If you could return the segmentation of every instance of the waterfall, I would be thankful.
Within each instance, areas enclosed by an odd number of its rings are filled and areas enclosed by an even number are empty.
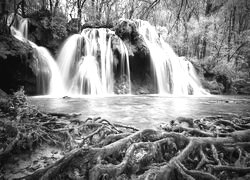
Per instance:
[[[20,31],[24,39],[28,39],[28,19],[26,18],[22,18],[24,19],[20,19],[18,30]]]
[[[208,94],[202,87],[198,77],[197,76],[195,70],[191,62],[185,60],[185,58],[177,56],[169,44],[167,44],[157,32],[155,28],[149,22],[140,20],[135,20],[139,34],[142,36],[150,52],[151,60],[151,65],[154,73],[154,77],[157,83],[158,94],[165,94],[184,95],[193,94],[197,95]]]
[[[19,25],[18,29],[11,27],[11,31],[13,36],[20,40],[20,41],[27,42],[30,44],[34,51],[34,57],[36,61],[36,65],[37,85],[37,91],[38,93],[43,95],[47,94],[52,95],[56,95],[56,96],[65,94],[64,93],[64,89],[60,71],[57,64],[52,56],[46,48],[37,45],[33,42],[28,40],[28,19],[22,19],[19,21]]]
[[[85,29],[79,34],[75,34],[69,37],[63,45],[57,57],[57,62],[46,48],[39,46],[28,40],[28,19],[19,18],[18,29],[12,27],[12,34],[18,39],[31,45],[34,51],[34,56],[36,63],[36,69],[38,94],[48,94],[54,96],[77,95],[107,95],[116,93],[123,94],[131,94],[131,87],[130,70],[128,50],[126,46],[120,38],[111,30],[104,28],[91,28]],[[178,57],[170,46],[160,37],[155,28],[146,21],[139,20],[135,20],[138,32],[143,38],[149,50],[151,59],[151,66],[154,78],[156,82],[158,93],[163,94],[185,95],[192,94],[198,95],[207,93],[202,87],[198,77],[192,64],[183,57]]]
[[[66,90],[68,94],[79,95],[87,94],[94,95],[101,95],[114,94],[115,85],[116,79],[116,75],[115,73],[119,70],[118,65],[120,65],[120,77],[127,77],[123,79],[130,85],[128,85],[128,92],[131,93],[130,73],[129,66],[129,62],[128,51],[122,40],[120,40],[118,36],[115,35],[113,31],[103,28],[97,29],[93,28],[91,29],[84,29],[80,34],[76,34],[69,37],[64,44],[58,56],[58,63],[63,76],[63,80],[65,83]],[[120,51],[121,57],[119,63],[114,57],[113,46],[112,42],[112,38],[116,38],[119,39]]]
[[[72,82],[71,91],[74,94],[102,94],[102,85],[99,73],[100,72],[98,62],[97,62],[95,57],[93,56],[84,56],[86,57],[82,57],[82,58],[77,66],[77,68],[76,73]]]
[[[120,66],[122,77],[125,74],[127,74],[127,76],[124,77],[127,78],[130,80],[127,80],[125,79],[126,82],[128,82],[128,89],[129,87],[128,91],[130,95],[132,93],[131,90],[131,82],[130,78],[129,59],[128,51],[125,45],[122,41],[123,40],[119,39],[121,52],[121,68]]]

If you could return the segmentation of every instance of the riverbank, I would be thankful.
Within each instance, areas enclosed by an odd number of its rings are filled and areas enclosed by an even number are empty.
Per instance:
[[[246,179],[250,177],[249,170],[250,157],[248,157],[250,144],[250,117],[244,117],[240,115],[230,113],[221,115],[206,117],[198,119],[180,117],[161,125],[156,129],[139,129],[108,121],[99,117],[94,118],[80,119],[78,113],[57,113],[59,112],[48,113],[42,112],[35,107],[30,105],[23,91],[21,90],[8,100],[1,104],[0,118],[1,126],[1,147],[0,157],[2,178],[10,179],[14,177],[19,178],[25,177],[25,179],[53,179],[57,178],[66,179],[145,179],[149,178],[154,179],[167,179],[171,177],[173,179],[221,179],[225,177],[232,179],[241,177]]]

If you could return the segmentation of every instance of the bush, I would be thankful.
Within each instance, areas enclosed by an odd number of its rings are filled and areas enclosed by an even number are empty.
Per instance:
[[[45,29],[50,31],[52,35],[53,39],[55,39],[59,40],[65,38],[67,35],[67,31],[66,27],[67,23],[67,19],[64,14],[60,13],[58,13],[53,17],[44,17],[41,21],[42,27]]]

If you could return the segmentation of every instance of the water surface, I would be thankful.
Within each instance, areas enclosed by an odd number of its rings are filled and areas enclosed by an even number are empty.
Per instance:
[[[128,125],[132,125],[139,128],[147,128],[156,127],[163,123],[181,116],[187,117],[198,118],[214,115],[228,114],[230,113],[244,115],[250,115],[250,96],[208,96],[202,97],[188,96],[182,97],[164,96],[149,95],[145,96],[121,96],[101,97],[85,96],[76,98],[65,98],[33,97],[30,98],[31,103],[38,106],[40,110],[48,112],[78,113],[82,113],[80,118],[84,120],[90,117],[101,117],[116,123],[122,123]]]

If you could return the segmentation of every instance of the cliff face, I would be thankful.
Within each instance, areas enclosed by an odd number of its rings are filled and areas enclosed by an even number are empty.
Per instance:
[[[25,90],[28,94],[32,95],[36,93],[36,77],[35,72],[33,67],[34,63],[33,52],[32,48],[29,45],[18,40],[11,35],[0,35],[0,88],[7,93],[11,93],[17,90],[23,85]]]

